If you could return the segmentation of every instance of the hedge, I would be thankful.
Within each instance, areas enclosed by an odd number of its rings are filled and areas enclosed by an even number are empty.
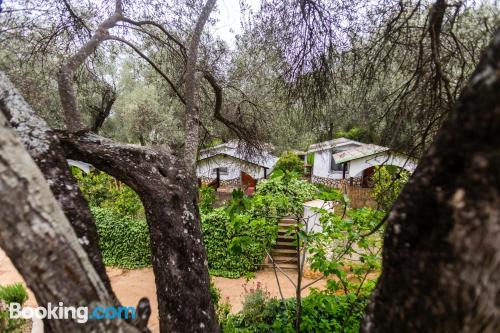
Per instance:
[[[148,226],[145,220],[133,218],[126,216],[119,216],[110,209],[93,207],[91,209],[96,221],[97,230],[99,238],[99,244],[105,265],[110,266],[130,269],[147,267],[151,265],[151,255]]]

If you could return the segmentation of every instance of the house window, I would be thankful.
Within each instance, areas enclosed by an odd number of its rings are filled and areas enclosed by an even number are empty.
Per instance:
[[[330,171],[333,172],[342,172],[344,167],[344,165],[343,163],[339,164],[335,163],[335,161],[333,157],[334,154],[338,152],[339,151],[332,150],[331,152],[331,156]],[[348,171],[348,164],[346,167],[346,171]]]
[[[228,173],[228,168],[226,167],[218,167],[220,168],[216,168],[212,169],[213,174],[217,174],[217,169],[219,169],[219,174],[222,175],[227,175]]]

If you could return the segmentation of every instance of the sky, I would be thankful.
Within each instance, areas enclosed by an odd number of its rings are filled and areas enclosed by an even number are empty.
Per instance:
[[[218,9],[218,13],[216,13],[216,17],[219,21],[217,23],[215,27],[215,33],[228,43],[230,47],[234,46],[235,36],[241,33],[241,23],[240,0],[217,0]],[[260,4],[260,0],[245,0],[246,4],[250,5],[253,10],[257,10]]]

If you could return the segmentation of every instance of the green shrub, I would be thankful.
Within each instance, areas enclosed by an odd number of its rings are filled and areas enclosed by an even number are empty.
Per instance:
[[[200,194],[200,198],[199,207],[201,213],[207,213],[211,211],[212,210],[217,198],[216,197],[215,190],[211,187],[205,186],[201,186],[199,190]]]
[[[353,295],[331,295],[313,291],[310,295],[302,299],[302,311],[301,332],[359,332],[360,324],[367,301],[366,297],[357,298]],[[228,333],[237,332],[295,332],[295,316],[296,300],[293,298],[282,301],[275,299],[264,299],[258,294],[251,294],[246,297],[243,310],[237,314],[228,316],[222,324],[223,331]],[[248,297],[251,303],[247,303]]]
[[[110,209],[93,207],[92,212],[96,220],[97,231],[99,236],[99,244],[105,265],[132,269],[137,268],[146,267],[151,265],[151,257],[149,237],[148,226],[145,220],[141,219],[136,219],[125,216],[120,216]]]
[[[408,171],[394,166],[381,166],[376,168],[372,179],[374,183],[373,196],[378,205],[379,208],[385,211],[389,211],[395,201],[409,178],[410,174]]]
[[[13,284],[4,286],[0,286],[0,332],[11,333],[19,333],[24,332],[26,327],[27,321],[24,319],[10,319],[8,304],[13,303],[18,303],[22,305],[25,303],[28,298],[28,293],[25,287],[20,283]]]
[[[292,152],[284,152],[280,157],[276,163],[275,168],[277,170],[295,172],[299,174],[303,174],[304,170],[304,163],[297,155]]]
[[[228,300],[221,300],[221,294],[220,290],[216,287],[212,280],[210,283],[210,291],[212,303],[214,304],[215,309],[217,318],[219,323],[224,322],[229,314],[231,309],[231,306]]]
[[[144,209],[139,196],[128,186],[115,180],[114,178],[103,172],[97,171],[93,171],[88,174],[84,173],[76,167],[72,167],[72,172],[76,179],[81,190],[91,207],[96,207],[105,208],[113,210],[114,214],[121,216],[128,216],[138,218],[144,218]]]
[[[28,293],[25,287],[20,283],[17,283],[4,286],[0,286],[0,300],[2,300],[6,303],[15,303],[24,304],[28,297]]]
[[[287,215],[302,215],[303,211],[303,204],[317,197],[319,192],[316,186],[304,180],[300,179],[293,174],[284,172],[277,170],[270,179],[262,180],[257,184],[256,191],[253,201],[254,201],[253,214],[263,216],[272,216],[281,217]]]
[[[344,137],[348,139],[355,140],[363,142],[372,142],[376,141],[376,137],[375,133],[367,129],[362,129],[358,127],[352,127],[347,130],[340,130],[335,133],[335,138]]]
[[[272,241],[276,238],[277,228],[276,224],[263,218],[258,218],[254,219],[247,215],[236,214],[231,221],[230,214],[223,208],[216,208],[210,212],[202,215],[202,228],[205,246],[207,251],[210,272],[213,275],[235,278],[239,277],[249,272],[259,269],[265,257],[266,249],[270,247]],[[242,240],[237,246],[235,240]],[[236,251],[234,247],[240,247]]]

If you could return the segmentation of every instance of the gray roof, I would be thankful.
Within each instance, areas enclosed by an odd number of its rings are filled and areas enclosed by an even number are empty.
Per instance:
[[[91,164],[81,161],[67,159],[67,162],[69,166],[74,166],[80,169],[85,173],[89,173],[93,167]]]
[[[381,153],[390,150],[389,148],[372,144],[363,144],[363,145],[339,152],[333,155],[335,163],[339,164],[369,156]]]
[[[364,145],[363,143],[345,138],[341,137],[343,138],[339,138],[310,145],[307,152],[308,153],[325,150],[329,150],[333,148],[340,147],[347,145],[357,145],[359,146]]]
[[[199,159],[200,161],[220,155],[224,155],[229,156],[257,165],[270,169],[272,169],[277,162],[278,158],[272,154],[267,148],[260,149],[250,148],[245,143],[241,143],[237,141],[229,141],[228,143],[224,143],[210,148],[204,149],[200,151]],[[264,147],[268,147],[268,145],[263,145]]]

